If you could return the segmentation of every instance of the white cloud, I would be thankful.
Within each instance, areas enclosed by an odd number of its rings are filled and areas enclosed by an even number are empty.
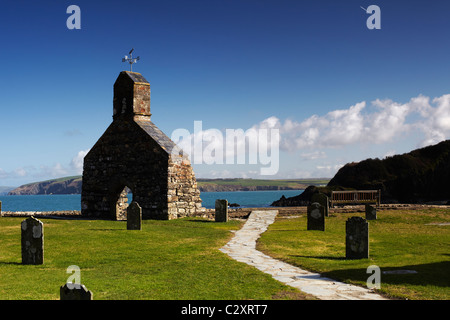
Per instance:
[[[305,153],[301,153],[300,156],[301,160],[313,160],[326,158],[326,153],[322,151],[313,151],[315,152]]]
[[[425,137],[419,146],[424,146],[437,143],[446,139],[450,136],[450,93],[433,99],[431,102],[437,106],[435,107],[428,105],[428,107],[423,107],[421,114],[424,118],[424,121],[416,124],[416,127],[420,129],[424,133]]]
[[[388,99],[384,100],[377,99],[371,103],[371,109],[367,111],[366,102],[360,102],[346,109],[336,110],[329,112],[323,116],[313,115],[302,122],[298,122],[288,119],[283,122],[274,116],[262,121],[260,125],[269,125],[280,130],[281,139],[280,146],[283,151],[292,151],[316,148],[335,148],[358,144],[382,144],[392,142],[399,139],[404,135],[414,133],[422,135],[424,139],[416,146],[423,146],[437,143],[450,137],[450,94],[433,99],[430,105],[430,98],[421,95],[413,98],[407,103],[398,103]],[[408,116],[414,116],[414,120],[408,120]]]
[[[386,158],[394,156],[396,153],[396,151],[394,150],[390,150],[384,154],[383,158]]]
[[[194,121],[194,134],[183,128],[176,129],[172,132],[171,138],[183,152],[189,156],[191,163],[195,164],[218,165],[228,165],[241,164],[260,165],[261,175],[273,175],[277,173],[279,168],[279,131],[276,127],[279,121],[276,117],[271,117],[246,130],[238,128],[228,128],[223,131],[215,128],[204,130],[202,126],[202,121]],[[175,149],[177,154],[180,149]]]
[[[70,175],[77,175],[82,174],[83,166],[83,161],[85,156],[89,150],[81,150],[74,156],[68,165],[63,165],[59,162],[52,165],[40,165],[39,167],[31,166],[19,167],[9,171],[6,171],[0,168],[0,179],[9,181],[8,183],[16,185],[32,182],[49,179],[62,177]]]
[[[16,176],[22,177],[26,175],[27,173],[25,169],[23,168],[18,168],[15,170],[13,171],[18,175]]]
[[[312,174],[313,177],[333,177],[339,169],[343,167],[343,165],[341,164],[336,164],[332,165],[322,165],[316,166],[316,168],[314,172]]]
[[[33,172],[33,176],[37,178],[42,177],[44,177],[55,178],[64,176],[68,174],[68,169],[64,168],[59,162],[52,166],[42,165],[41,164],[39,172]]]
[[[70,167],[74,170],[76,174],[82,174],[83,168],[83,164],[84,158],[89,151],[89,149],[87,150],[82,150],[78,152],[76,156],[72,158],[72,160],[70,164]]]
[[[407,116],[412,112],[411,106],[407,104],[399,104],[389,100],[381,100],[377,99],[372,103],[380,110],[377,112],[366,116],[365,123],[366,138],[368,142],[381,143],[387,142],[394,138],[398,135],[408,130],[408,126],[405,121]]]

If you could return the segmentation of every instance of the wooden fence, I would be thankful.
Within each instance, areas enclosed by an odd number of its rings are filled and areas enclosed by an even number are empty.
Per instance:
[[[332,191],[330,204],[332,208],[335,204],[363,204],[374,203],[379,207],[381,200],[381,190],[354,190],[350,191]]]

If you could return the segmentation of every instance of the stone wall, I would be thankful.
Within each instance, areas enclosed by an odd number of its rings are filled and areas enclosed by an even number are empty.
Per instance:
[[[202,202],[200,198],[200,191],[197,185],[196,179],[189,160],[184,158],[173,159],[173,157],[169,158],[168,175],[168,189],[167,198],[169,219],[191,216],[206,211],[202,206]]]

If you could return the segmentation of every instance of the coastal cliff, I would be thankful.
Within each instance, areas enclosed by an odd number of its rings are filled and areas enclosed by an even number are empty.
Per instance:
[[[73,177],[69,177],[38,182],[23,185],[10,191],[7,195],[31,195],[70,194],[80,194],[82,181],[81,180],[81,176],[77,176]]]
[[[381,190],[381,203],[407,203],[446,202],[450,200],[450,139],[437,144],[414,150],[408,153],[388,157],[382,160],[378,159],[369,159],[359,162],[348,163],[338,171],[325,187],[313,188],[308,188],[300,195],[275,201],[271,206],[292,206],[307,205],[313,192],[322,192],[330,196],[332,190]]]

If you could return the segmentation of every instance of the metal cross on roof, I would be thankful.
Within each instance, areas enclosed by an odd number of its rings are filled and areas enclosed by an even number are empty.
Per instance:
[[[132,71],[132,65],[137,62],[140,58],[139,55],[137,58],[133,58],[132,55],[133,50],[134,52],[134,48],[132,48],[129,53],[130,57],[129,57],[125,55],[125,56],[126,57],[122,58],[122,62],[128,62],[130,65],[130,71]]]

